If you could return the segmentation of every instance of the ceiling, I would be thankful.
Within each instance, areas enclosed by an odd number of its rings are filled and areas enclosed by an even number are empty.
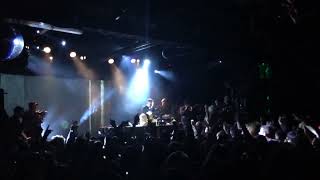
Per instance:
[[[60,39],[67,39],[69,49],[74,49],[89,57],[90,63],[97,64],[110,57],[117,58],[126,55],[141,57],[151,56],[162,66],[181,66],[183,61],[183,68],[189,65],[192,69],[195,63],[206,65],[221,60],[235,64],[246,64],[253,59],[262,59],[266,57],[272,57],[280,51],[291,51],[291,46],[298,47],[298,45],[287,40],[293,36],[305,33],[299,25],[293,28],[294,23],[290,20],[286,6],[286,1],[252,0],[207,1],[157,0],[139,0],[135,1],[123,0],[90,1],[80,0],[49,0],[45,1],[35,0],[25,1],[19,0],[6,2],[6,6],[0,6],[0,14],[2,18],[13,18],[45,22],[59,27],[76,28],[81,30],[85,33],[81,36],[48,31],[40,36],[35,33],[35,29],[23,27],[17,27],[25,36],[28,44],[36,43],[49,44],[58,46]],[[299,10],[298,22],[304,26],[309,24],[318,14],[314,5],[315,1],[311,0],[307,2],[296,0],[293,7]],[[289,48],[279,50],[279,44]]]

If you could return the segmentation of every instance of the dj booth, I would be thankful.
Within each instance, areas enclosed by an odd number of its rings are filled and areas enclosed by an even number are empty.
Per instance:
[[[127,127],[117,128],[117,130],[124,134],[130,134],[138,137],[142,137],[148,134],[158,138],[163,134],[171,133],[174,129],[174,126],[172,125],[161,125],[163,126],[156,125],[152,125],[150,126],[132,127]],[[99,130],[99,134],[108,134],[112,131],[116,130],[115,128],[111,127],[104,127]]]

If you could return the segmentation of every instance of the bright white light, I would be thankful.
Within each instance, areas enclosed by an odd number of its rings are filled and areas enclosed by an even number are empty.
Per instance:
[[[43,51],[48,54],[49,53],[51,52],[51,48],[49,47],[44,47]]]
[[[24,46],[24,42],[22,38],[22,40],[19,38],[15,38],[13,41],[14,45],[16,46],[20,46],[20,45]]]
[[[80,56],[80,60],[84,60],[84,57],[82,56]]]
[[[39,50],[41,48],[38,46],[35,48]]]
[[[128,102],[134,105],[140,105],[145,102],[149,95],[150,88],[149,85],[149,71],[148,66],[145,66],[145,65],[141,68],[137,69],[135,75],[134,75],[132,80],[131,80],[127,94],[129,99],[128,98]]]
[[[37,30],[36,33],[39,34],[40,34],[40,30]]]
[[[131,63],[133,64],[136,63],[136,59],[131,59]]]
[[[175,80],[175,76],[174,72],[166,70],[156,70],[153,72],[159,75],[168,80],[173,81]]]
[[[108,60],[109,65],[110,64],[113,64],[114,62],[114,58],[113,60],[112,58]]]
[[[61,43],[62,46],[66,46],[66,41],[64,40],[62,40]]]
[[[49,59],[52,60],[53,60],[53,56],[50,56]]]
[[[72,51],[73,52],[69,52],[71,53],[69,54],[71,58],[77,57],[75,56],[77,55],[76,52]]]
[[[139,63],[140,63],[140,59],[137,59],[136,62]]]
[[[86,56],[83,56],[84,60],[86,60]]]
[[[222,63],[221,59],[220,61],[219,59],[219,63]]]
[[[145,58],[144,63],[145,66],[149,66],[151,63],[152,62],[148,59],[146,59]]]

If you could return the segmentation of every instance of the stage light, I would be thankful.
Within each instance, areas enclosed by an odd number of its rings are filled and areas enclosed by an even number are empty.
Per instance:
[[[140,63],[140,59],[137,59],[136,62],[139,63]]]
[[[36,33],[39,34],[40,34],[40,30],[37,30]]]
[[[86,56],[83,56],[84,60],[86,60]]]
[[[29,46],[25,46],[26,49],[30,49],[30,47]]]
[[[166,70],[155,70],[154,73],[161,76],[166,79],[171,81],[175,81],[175,76],[174,72]]]
[[[51,52],[51,48],[49,47],[44,47],[43,51],[48,54]]]
[[[114,59],[110,58],[108,61],[109,64],[113,64],[114,63]]]
[[[131,63],[133,64],[136,63],[136,59],[131,59]]]
[[[51,56],[48,58],[52,61],[53,60],[53,56]]]
[[[220,65],[222,62],[220,59],[219,61]]]
[[[61,43],[62,46],[66,46],[66,41],[64,40],[62,40]]]
[[[146,59],[145,58],[144,63],[145,66],[149,66],[151,63],[152,62],[148,59]]]
[[[15,38],[13,41],[13,42],[15,46],[19,46],[22,45],[23,47],[24,43],[23,39]]]
[[[71,53],[69,54],[71,58],[77,57],[75,56],[77,55],[76,52],[72,51],[73,52],[69,52]]]
[[[35,48],[39,50],[41,48],[38,46]]]
[[[80,60],[84,60],[84,56],[80,56]]]
[[[130,82],[129,87],[127,93],[128,101],[130,105],[129,105],[125,108],[128,110],[132,110],[143,104],[149,96],[150,91],[149,66],[150,62],[149,60],[145,60],[143,65],[142,67],[137,69],[131,81]]]

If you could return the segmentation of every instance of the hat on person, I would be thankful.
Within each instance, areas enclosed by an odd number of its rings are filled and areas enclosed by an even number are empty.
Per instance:
[[[5,92],[4,89],[0,88],[0,94],[9,94]]]

